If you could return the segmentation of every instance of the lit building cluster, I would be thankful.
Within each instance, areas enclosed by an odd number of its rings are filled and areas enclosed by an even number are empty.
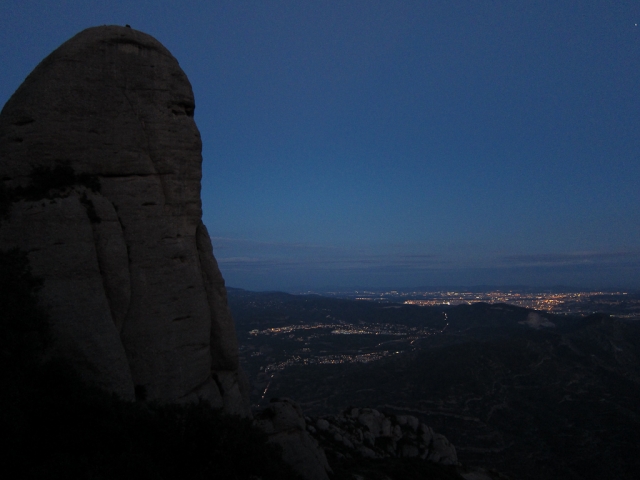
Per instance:
[[[605,291],[589,290],[577,292],[542,292],[510,290],[499,290],[479,292],[474,292],[462,290],[427,290],[423,291],[413,290],[402,291],[398,290],[379,291],[363,290],[357,290],[350,292],[322,292],[328,296],[385,303],[398,302],[409,305],[432,306],[451,306],[483,302],[492,304],[502,303],[549,312],[571,314],[588,314],[598,310],[607,305],[613,307],[638,303],[636,310],[640,310],[640,303],[636,296],[622,291]],[[625,317],[638,317],[638,312],[634,311],[630,314],[620,314]],[[598,307],[592,308],[592,303],[597,303]]]
[[[401,351],[391,351],[386,350],[373,353],[366,353],[354,355],[342,354],[338,354],[319,356],[304,358],[298,355],[293,356],[284,361],[267,365],[264,369],[265,374],[283,370],[288,367],[299,365],[330,364],[363,363],[367,363],[382,359],[387,356],[401,353]]]
[[[362,325],[358,326],[346,323],[340,324],[321,324],[299,325],[289,325],[282,327],[278,327],[261,330],[256,329],[249,331],[250,335],[256,337],[260,335],[274,336],[277,335],[289,335],[289,338],[300,340],[291,332],[301,333],[301,331],[330,330],[330,334],[341,335],[380,335],[403,336],[410,334],[421,335],[426,335],[431,333],[426,329],[420,329],[403,325],[380,324]]]
[[[581,310],[580,306],[584,307],[586,302],[595,297],[606,295],[612,296],[625,295],[623,292],[607,293],[597,291],[562,293],[531,293],[492,291],[483,293],[469,292],[421,292],[422,298],[403,300],[404,304],[427,306],[457,305],[483,302],[491,304],[501,303],[550,312],[563,313],[574,313]]]
[[[303,331],[314,332],[306,337],[306,341],[328,335],[363,335],[401,337],[412,345],[418,339],[439,333],[444,330],[433,330],[426,327],[422,328],[391,324],[354,325],[346,323],[335,324],[289,325],[281,327],[268,328],[263,330],[254,329],[249,332],[251,337],[255,338],[263,335],[269,337],[277,336],[300,341],[305,341],[300,335]],[[295,348],[295,352],[285,360],[272,362],[260,369],[266,374],[281,371],[289,367],[297,365],[339,364],[354,363],[369,363],[400,352],[396,351],[382,350],[367,353],[359,352],[355,354],[326,354],[314,355],[311,348],[306,346],[300,349]],[[250,357],[269,357],[269,354],[262,351],[247,351],[250,349],[242,349],[242,351],[248,353]],[[383,344],[397,342],[393,340],[381,339],[382,343],[377,343],[378,348]]]

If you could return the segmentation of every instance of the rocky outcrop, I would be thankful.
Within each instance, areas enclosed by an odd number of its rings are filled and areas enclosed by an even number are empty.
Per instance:
[[[254,422],[269,435],[269,441],[277,444],[283,449],[283,459],[307,480],[326,480],[331,470],[327,455],[332,462],[352,458],[376,459],[395,458],[416,458],[446,466],[455,466],[459,465],[455,448],[443,435],[436,433],[416,417],[409,415],[388,415],[371,408],[351,408],[338,415],[327,415],[315,418],[306,417],[297,403],[287,398],[274,398],[266,408],[256,413]]]
[[[302,411],[299,405],[290,399],[282,398],[272,400],[268,406],[256,415],[255,424],[269,435],[269,441],[278,445],[282,448],[283,458],[290,466],[306,480],[329,480],[328,474],[331,470],[324,452],[319,446],[317,441],[306,431],[307,425]]]
[[[50,309],[55,353],[68,359],[86,380],[131,400],[136,396],[167,402],[203,399],[231,413],[250,415],[244,378],[239,368],[235,329],[227,304],[224,282],[214,258],[209,236],[201,218],[201,139],[193,118],[194,100],[190,83],[173,56],[156,39],[128,27],[106,26],[87,29],[69,40],[40,63],[9,100],[0,114],[0,249],[18,247],[27,251],[33,273],[45,280],[40,294],[42,303]]]
[[[417,458],[444,465],[459,465],[455,448],[443,435],[436,433],[428,426],[412,415],[387,415],[372,408],[351,408],[341,414],[324,416],[308,422],[307,429],[317,438],[328,453],[339,458],[347,456],[356,456],[368,458],[386,458],[390,457],[409,458]]]

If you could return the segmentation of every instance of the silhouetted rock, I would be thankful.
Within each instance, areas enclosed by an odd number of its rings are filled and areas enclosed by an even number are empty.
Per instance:
[[[317,441],[307,432],[307,424],[300,406],[291,399],[284,398],[273,400],[268,406],[256,415],[256,424],[269,435],[269,441],[281,446],[283,453],[283,459],[307,480],[329,480],[328,474],[331,470],[324,452],[319,446]]]
[[[228,308],[224,283],[213,254],[209,236],[201,218],[201,139],[193,118],[194,100],[190,83],[173,56],[156,39],[128,27],[106,26],[83,30],[42,61],[7,102],[0,116],[0,177],[3,196],[0,249],[17,246],[27,251],[34,274],[45,279],[40,298],[51,314],[56,353],[67,358],[86,379],[125,398],[144,397],[150,400],[182,402],[203,399],[232,413],[250,415],[243,376],[239,368],[234,324]]]

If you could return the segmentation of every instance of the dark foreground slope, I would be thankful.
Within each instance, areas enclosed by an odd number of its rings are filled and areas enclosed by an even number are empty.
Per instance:
[[[334,413],[349,405],[368,406],[392,413],[416,415],[455,444],[461,463],[495,468],[515,478],[532,479],[594,479],[607,478],[630,479],[640,477],[640,461],[636,453],[640,438],[640,325],[624,322],[602,315],[580,318],[551,316],[504,305],[478,304],[447,309],[448,326],[444,332],[413,343],[415,349],[366,364],[351,364],[294,366],[278,371],[269,391],[269,395],[292,396],[310,413]],[[263,308],[260,314],[263,327],[269,315]],[[425,312],[425,322],[434,317],[434,311]],[[323,308],[332,308],[328,302]]]
[[[26,255],[16,250],[0,253],[0,377],[2,381],[0,392],[0,461],[6,471],[12,472],[12,478],[40,479],[183,479],[278,479],[300,479],[284,461],[279,447],[268,442],[267,434],[255,426],[250,419],[225,414],[205,402],[187,405],[158,404],[144,400],[145,392],[140,389],[137,402],[126,401],[82,382],[66,362],[54,359],[46,360],[51,337],[48,327],[48,312],[39,306],[36,292],[43,283],[31,275]],[[354,473],[366,479],[440,480],[461,479],[458,468],[405,459],[360,459],[334,463],[333,480],[352,480]]]
[[[299,479],[282,460],[275,446],[266,443],[267,436],[252,425],[250,420],[223,414],[206,403],[188,406],[160,405],[143,401],[127,402],[98,389],[86,387],[64,362],[53,360],[43,361],[43,353],[49,341],[47,313],[39,307],[34,292],[41,283],[30,275],[26,256],[15,250],[7,253],[0,251],[0,373],[2,381],[0,392],[0,462],[12,478],[45,479],[91,478],[96,479],[227,479]]]

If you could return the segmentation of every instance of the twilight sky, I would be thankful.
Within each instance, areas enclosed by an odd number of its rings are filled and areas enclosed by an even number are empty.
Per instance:
[[[297,291],[334,286],[524,285],[640,288],[640,2],[634,0],[562,1],[295,0],[285,1],[0,1],[0,102],[2,106],[29,73],[48,54],[80,30],[100,24],[128,24],[157,38],[174,54],[192,83],[196,100],[195,118],[203,138],[203,212],[226,285],[256,290],[275,289]]]

